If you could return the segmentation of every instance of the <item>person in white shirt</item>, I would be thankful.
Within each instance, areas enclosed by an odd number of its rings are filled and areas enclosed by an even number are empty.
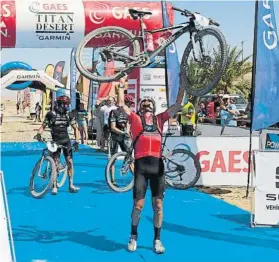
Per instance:
[[[101,107],[100,111],[103,113],[103,118],[102,120],[101,118],[101,123],[103,119],[103,122],[102,124],[103,128],[103,135],[102,140],[103,140],[101,144],[101,150],[104,150],[104,148],[107,143],[107,142],[109,135],[109,130],[108,121],[109,115],[111,111],[117,109],[116,102],[116,100],[112,97],[108,97],[108,98],[105,105]]]

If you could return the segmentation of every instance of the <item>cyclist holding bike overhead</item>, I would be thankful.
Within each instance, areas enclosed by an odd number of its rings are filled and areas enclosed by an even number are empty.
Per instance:
[[[75,134],[75,140],[79,142],[79,135],[78,128],[74,116],[68,113],[68,109],[70,102],[70,98],[67,96],[61,96],[56,98],[56,105],[53,111],[49,111],[46,116],[42,125],[39,129],[37,134],[34,138],[40,141],[42,140],[41,135],[44,131],[47,126],[51,129],[52,140],[56,143],[65,147],[63,151],[67,164],[68,168],[69,186],[69,192],[74,193],[78,192],[79,188],[75,187],[73,183],[73,168],[72,151],[72,147],[70,139],[68,132],[68,127],[71,125],[74,130]],[[61,149],[54,153],[53,157],[57,166],[59,162],[60,157]],[[54,183],[52,192],[53,196],[57,194],[57,185],[58,184]],[[75,142],[73,147],[78,147],[78,142]]]
[[[133,196],[134,202],[131,216],[132,220],[131,227],[131,234],[128,246],[128,251],[135,251],[137,247],[137,240],[138,234],[137,230],[140,218],[141,211],[144,205],[145,197],[148,185],[148,180],[150,181],[150,185],[152,196],[152,203],[154,214],[154,235],[153,249],[155,253],[160,254],[164,253],[165,249],[160,239],[160,235],[163,217],[163,200],[165,188],[165,184],[164,165],[162,157],[162,136],[163,126],[166,121],[174,116],[180,109],[184,94],[184,89],[181,84],[179,90],[176,103],[161,114],[155,115],[156,107],[155,103],[153,99],[145,99],[139,102],[139,111],[137,114],[124,104],[124,90],[126,77],[121,79],[118,95],[119,106],[122,106],[125,112],[129,115],[132,137],[134,141],[134,155],[135,159]]]

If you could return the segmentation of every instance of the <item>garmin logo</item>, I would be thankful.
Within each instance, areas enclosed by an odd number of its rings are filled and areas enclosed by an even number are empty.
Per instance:
[[[40,75],[39,73],[35,73],[33,74],[29,73],[25,75],[17,75],[17,80],[29,80],[40,79]]]

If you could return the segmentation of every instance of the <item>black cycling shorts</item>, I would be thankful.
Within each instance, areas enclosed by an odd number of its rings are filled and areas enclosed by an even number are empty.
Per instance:
[[[132,140],[121,135],[116,135],[112,134],[111,137],[110,145],[111,155],[113,155],[117,153],[118,151],[118,144],[123,152],[128,152],[132,144]]]
[[[152,197],[160,198],[163,199],[165,191],[165,181],[164,168],[164,164],[163,159],[150,156],[146,157],[143,157],[135,160],[134,175],[135,180],[134,181],[133,196],[134,200],[144,199],[145,197],[148,186],[148,181],[150,181],[150,186]]]
[[[67,148],[63,148],[63,152],[66,159],[69,155],[72,159],[73,156],[72,149],[71,141],[69,140],[64,142],[55,142],[59,145],[61,145]],[[53,158],[59,158],[61,153],[61,149],[58,149],[57,152],[56,151],[53,155]]]

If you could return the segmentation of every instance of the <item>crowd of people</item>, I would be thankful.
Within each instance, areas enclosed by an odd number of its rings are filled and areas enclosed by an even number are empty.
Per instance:
[[[239,126],[244,127],[249,127],[249,121],[248,121],[251,117],[251,105],[250,101],[244,111],[237,110],[236,103],[236,99],[227,94],[223,95],[216,95],[211,97],[208,101],[204,101],[200,102],[197,114],[197,122],[202,123],[207,123],[223,125],[233,127]]]

